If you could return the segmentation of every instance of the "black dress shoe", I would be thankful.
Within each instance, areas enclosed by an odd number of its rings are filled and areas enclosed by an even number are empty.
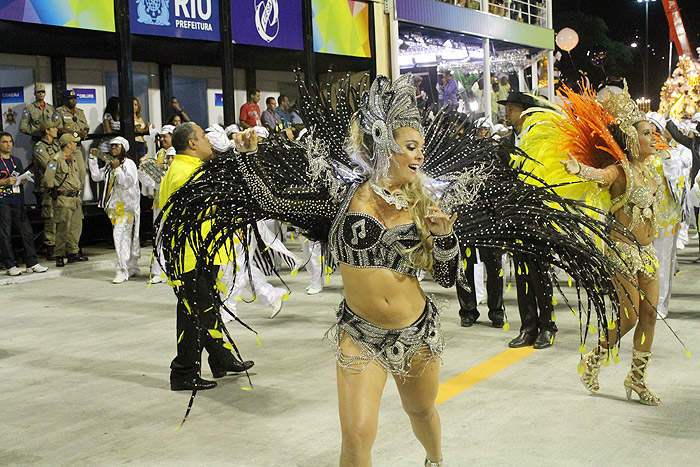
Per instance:
[[[692,262],[696,264],[699,263],[700,263],[700,257],[698,257],[698,258],[692,261]]]
[[[56,267],[64,267],[65,265],[64,258],[62,257],[56,257],[55,260]]]
[[[460,322],[461,326],[464,327],[472,327],[476,320],[477,319],[472,316],[467,316],[465,317],[461,317]]]
[[[233,363],[229,364],[226,368],[222,369],[214,367],[211,368],[212,374],[214,378],[221,378],[227,375],[228,372],[237,373],[243,372],[249,369],[254,365],[253,361],[242,361],[235,360]]]
[[[526,332],[521,332],[517,337],[512,340],[508,344],[510,348],[517,348],[524,347],[532,345],[536,339],[536,335]]]
[[[68,263],[83,262],[87,261],[90,259],[88,257],[80,255],[81,254],[71,254],[73,255],[68,255],[68,259],[67,261]]]
[[[554,331],[548,330],[542,330],[537,337],[533,345],[534,349],[543,349],[553,346],[554,338],[556,334]]]
[[[55,260],[54,249],[54,247],[52,246],[46,246],[46,252],[45,256],[46,260],[50,261]]]
[[[170,382],[172,391],[181,391],[202,390],[206,390],[211,389],[217,386],[217,384],[215,381],[211,381],[205,380],[197,376],[191,380],[171,380]]]
[[[500,311],[493,312],[489,311],[488,316],[491,321],[494,328],[501,328],[504,326],[505,322],[504,320],[505,316],[504,310],[498,310]]]

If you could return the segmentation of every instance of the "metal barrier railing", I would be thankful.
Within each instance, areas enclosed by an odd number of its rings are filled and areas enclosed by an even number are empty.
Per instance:
[[[438,0],[446,3],[477,10],[482,10],[482,2],[487,2],[489,13],[508,18],[513,20],[530,24],[542,27],[547,27],[547,18],[545,2],[536,0]]]

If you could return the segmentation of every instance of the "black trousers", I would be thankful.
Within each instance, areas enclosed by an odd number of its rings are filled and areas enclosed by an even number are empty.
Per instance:
[[[504,301],[503,278],[500,273],[502,269],[502,258],[503,252],[499,250],[487,248],[478,248],[479,254],[481,261],[485,264],[486,274],[487,302],[489,311],[488,316],[491,321],[501,321],[504,317]],[[465,288],[457,280],[457,293],[460,306],[459,314],[461,318],[472,317],[476,320],[480,315],[477,309],[477,305],[474,275],[474,267],[476,263],[476,255],[472,254],[470,257],[466,258],[467,262],[466,276],[470,291]]]
[[[535,334],[544,330],[557,331],[557,328],[552,318],[554,308],[552,303],[553,293],[553,286],[551,280],[551,266],[538,261],[515,252],[513,256],[517,291],[517,298],[521,322],[520,332]]]
[[[23,243],[27,267],[31,267],[37,264],[37,256],[34,244],[34,234],[23,206],[15,206],[8,204],[0,204],[0,256],[3,260],[7,269],[15,266],[15,258],[12,243],[12,238],[11,234],[13,225],[17,228]]]
[[[216,307],[209,294],[216,282],[217,269],[194,271],[183,273],[183,285],[176,289],[177,301],[177,354],[171,363],[171,380],[190,380],[198,375],[201,362],[202,347],[206,349],[209,355],[209,365],[212,370],[223,369],[237,360],[228,348],[224,347],[225,342],[221,335],[221,331]],[[197,315],[199,319],[199,332],[197,325]]]

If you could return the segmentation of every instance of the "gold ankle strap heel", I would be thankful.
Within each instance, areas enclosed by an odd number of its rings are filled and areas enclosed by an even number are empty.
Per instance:
[[[583,368],[583,371],[581,375],[581,383],[591,392],[596,394],[599,390],[599,383],[598,378],[601,365],[609,356],[609,350],[600,348],[598,353],[595,352],[595,349],[582,356],[581,360],[581,364]]]
[[[649,390],[646,383],[646,373],[652,353],[633,350],[633,358],[630,371],[627,376],[624,382],[624,386],[626,390],[627,399],[631,401],[631,394],[633,390],[638,396],[641,403],[646,405],[657,406],[660,404],[660,399]],[[636,361],[642,362],[638,365],[636,363]]]

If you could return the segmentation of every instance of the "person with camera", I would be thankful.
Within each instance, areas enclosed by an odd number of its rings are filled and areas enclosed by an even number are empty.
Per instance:
[[[104,208],[113,225],[113,237],[117,260],[115,277],[112,282],[118,284],[140,274],[138,263],[140,255],[139,230],[140,220],[140,191],[136,164],[126,156],[130,145],[125,138],[118,136],[111,141],[109,157],[104,157],[109,161],[100,169],[97,160],[97,149],[91,150],[88,165],[92,180],[96,182],[104,181],[104,187],[99,206]]]
[[[172,101],[172,108],[173,114],[171,120],[175,117],[179,117],[179,121],[177,124],[171,123],[174,127],[182,123],[191,122],[189,117],[181,106],[177,98],[173,96]]]
[[[82,191],[86,173],[85,161],[80,157],[75,157],[80,139],[77,133],[64,133],[59,140],[61,151],[53,155],[46,169],[42,182],[45,191],[53,199],[53,207],[54,221],[56,225],[55,244],[56,267],[64,267],[66,257],[68,263],[87,261],[88,258],[79,253],[79,240],[82,233]]]

